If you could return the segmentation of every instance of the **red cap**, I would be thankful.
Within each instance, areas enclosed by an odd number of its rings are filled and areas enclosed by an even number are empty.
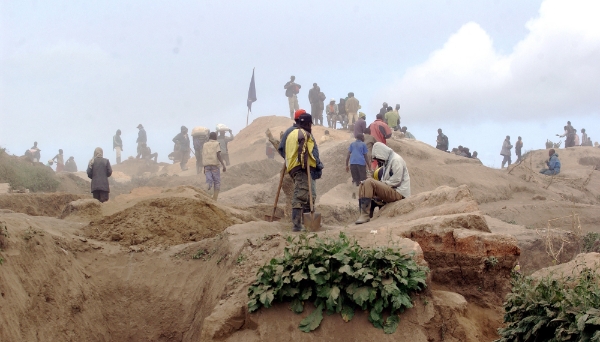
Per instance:
[[[294,120],[297,120],[301,114],[305,114],[307,112],[303,109],[299,109],[295,111],[294,116]]]

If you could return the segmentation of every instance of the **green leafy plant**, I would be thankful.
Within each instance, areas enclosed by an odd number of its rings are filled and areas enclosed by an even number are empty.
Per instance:
[[[484,264],[486,269],[488,270],[494,267],[499,263],[498,259],[494,256],[490,256],[490,257],[484,259]]]
[[[205,249],[201,248],[197,250],[197,251],[193,256],[192,254],[192,259],[202,259],[204,255],[208,254],[208,251]]]
[[[554,278],[550,276],[537,280],[514,273],[512,283],[513,287],[504,305],[505,312],[504,321],[506,325],[498,330],[500,337],[496,342],[520,341],[524,342],[545,341],[585,341],[596,342],[600,340],[600,277],[595,269],[581,267],[581,272],[575,275],[561,278]]]
[[[240,253],[240,254],[236,260],[236,262],[238,265],[243,263],[247,258],[243,253]]]
[[[305,332],[310,332],[319,326],[323,318],[323,310],[328,314],[339,313],[346,323],[353,318],[355,310],[367,310],[369,314],[368,319],[375,327],[383,329],[385,333],[393,333],[399,324],[399,313],[413,306],[410,294],[425,289],[428,268],[417,265],[412,256],[401,253],[399,248],[389,245],[385,247],[363,248],[353,239],[349,239],[344,233],[340,233],[338,238],[319,238],[316,234],[288,237],[288,245],[284,250],[283,257],[274,259],[257,270],[257,280],[249,287],[248,294],[249,298],[248,307],[251,313],[263,306],[268,309],[275,302],[290,302],[291,311],[302,314],[306,300],[313,303],[316,309],[300,322],[299,329]],[[384,310],[390,314],[384,321]]]

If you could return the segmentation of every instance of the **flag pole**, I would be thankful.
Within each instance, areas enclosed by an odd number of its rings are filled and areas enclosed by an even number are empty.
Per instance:
[[[249,119],[250,109],[248,109],[247,118],[247,122],[246,126],[248,126]]]

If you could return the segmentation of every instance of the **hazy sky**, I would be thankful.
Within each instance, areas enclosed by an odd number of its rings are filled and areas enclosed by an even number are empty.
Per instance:
[[[245,127],[247,90],[253,66],[256,70],[257,101],[251,118],[263,115],[289,115],[283,85],[292,73],[303,87],[299,97],[300,107],[308,107],[307,92],[316,81],[328,98],[340,98],[353,90],[367,114],[367,122],[372,122],[382,102],[401,103],[402,122],[420,140],[435,145],[436,128],[442,127],[450,139],[451,148],[461,144],[479,152],[485,165],[500,166],[499,150],[505,135],[524,136],[524,149],[543,148],[545,140],[562,131],[562,126],[570,119],[576,128],[586,128],[591,137],[600,141],[600,1],[357,1],[100,1],[0,1],[0,145],[19,155],[38,140],[44,161],[54,156],[59,148],[74,156],[81,169],[100,145],[113,163],[112,138],[117,128],[123,131],[125,157],[135,153],[136,126],[141,122],[148,132],[149,144],[163,162],[172,150],[171,139],[178,133],[181,125],[214,127],[217,123],[227,124],[236,132]]]

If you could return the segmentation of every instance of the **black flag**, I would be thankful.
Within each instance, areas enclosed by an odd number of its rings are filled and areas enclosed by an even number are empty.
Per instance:
[[[254,68],[248,92],[247,105],[249,111],[251,111],[252,103],[256,101],[257,99],[256,94],[255,83],[254,72]]]

